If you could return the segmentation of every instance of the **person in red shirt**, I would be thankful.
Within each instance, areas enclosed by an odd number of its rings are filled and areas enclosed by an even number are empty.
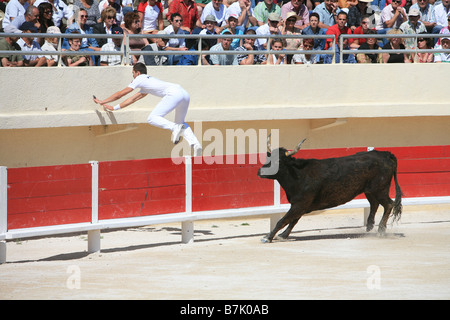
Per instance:
[[[337,23],[327,29],[326,34],[332,34],[336,35],[336,44],[339,44],[339,38],[341,34],[352,34],[350,27],[346,26],[347,20],[347,13],[343,11],[340,11],[337,16]],[[332,44],[333,40],[332,38],[328,39],[327,39],[326,43],[325,50],[328,50]]]
[[[170,20],[171,15],[177,12],[181,15],[183,19],[183,23],[181,29],[191,34],[196,25],[197,20],[201,17],[199,16],[197,6],[193,0],[173,0],[169,5],[167,16],[167,19]]]

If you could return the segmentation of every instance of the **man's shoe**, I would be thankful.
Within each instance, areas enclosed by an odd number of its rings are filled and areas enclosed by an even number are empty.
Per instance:
[[[199,157],[202,156],[202,147],[199,145],[195,145],[193,146],[194,150],[194,155],[195,157]]]
[[[178,144],[180,142],[183,131],[185,129],[183,124],[176,124],[172,132],[172,135],[171,139],[174,144]]]

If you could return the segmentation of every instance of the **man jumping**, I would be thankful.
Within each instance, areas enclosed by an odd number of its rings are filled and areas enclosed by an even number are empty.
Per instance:
[[[172,131],[172,142],[177,145],[182,135],[194,150],[194,156],[201,156],[202,152],[202,148],[189,125],[184,122],[190,102],[190,95],[179,85],[163,81],[148,75],[146,66],[142,63],[136,63],[133,67],[132,75],[134,79],[131,84],[124,89],[113,94],[108,98],[104,100],[99,100],[94,95],[94,102],[103,106],[108,111],[114,111],[122,109],[143,98],[148,94],[151,94],[162,98],[148,117],[147,122],[151,125]],[[140,92],[130,97],[121,103],[114,106],[108,104],[121,98],[139,88]],[[175,109],[175,122],[169,121],[163,117]]]

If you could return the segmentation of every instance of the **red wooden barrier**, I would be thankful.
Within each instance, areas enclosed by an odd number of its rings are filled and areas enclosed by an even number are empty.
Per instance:
[[[133,160],[121,161],[99,162],[99,219],[111,219],[181,212],[185,211],[185,168],[184,163],[178,165],[174,164],[171,158],[165,158],[161,159]]]
[[[204,157],[202,164],[193,163],[192,175],[193,187],[192,185],[193,199],[192,211],[198,211],[213,210],[273,205],[273,182],[265,179],[261,179],[257,176],[257,172],[261,165],[256,155],[246,155],[244,160],[240,156],[232,156],[216,157],[216,163],[213,162],[211,157]]]
[[[20,168],[12,168],[8,169],[8,229],[26,228],[44,226],[74,223],[87,222],[91,220],[91,164],[82,164],[81,165],[36,167]]]

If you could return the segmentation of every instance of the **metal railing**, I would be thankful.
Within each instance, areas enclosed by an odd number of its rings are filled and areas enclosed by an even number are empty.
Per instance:
[[[122,65],[130,65],[130,55],[195,55],[199,56],[204,55],[240,55],[250,51],[238,51],[234,50],[218,51],[203,50],[201,40],[206,39],[267,39],[267,50],[254,50],[250,52],[253,54],[279,54],[280,50],[271,50],[270,43],[272,39],[319,39],[332,39],[332,49],[336,44],[336,35],[278,35],[274,34],[266,35],[197,35],[187,34],[183,35],[173,34],[169,35],[149,34],[128,34],[120,35],[98,34],[71,34],[23,33],[19,34],[15,33],[0,33],[0,38],[9,37],[58,38],[58,46],[56,51],[5,51],[0,50],[0,56],[21,55],[55,55],[62,56],[87,55],[92,56],[117,55],[121,56]],[[402,38],[414,38],[416,44],[418,37],[425,38],[437,38],[448,37],[448,34],[369,34],[342,34],[339,39],[339,63],[343,63],[343,54],[349,54],[366,53],[370,54],[379,53],[423,53],[427,52],[440,53],[450,53],[450,49],[418,49],[416,45],[416,49],[388,49],[366,50],[355,50],[343,49],[343,43],[344,39],[374,38],[379,39]],[[199,40],[198,42],[199,46],[198,50],[176,51],[172,50],[156,51],[131,50],[129,46],[130,39],[141,38],[154,39],[158,38],[171,39]],[[94,51],[88,50],[72,51],[62,49],[62,42],[64,38],[68,39],[75,38],[118,39],[123,39],[120,51]],[[336,50],[283,50],[282,54],[319,54],[332,56],[332,63],[336,63]],[[61,59],[58,59],[58,66],[61,66]],[[200,58],[197,64],[201,64]]]

